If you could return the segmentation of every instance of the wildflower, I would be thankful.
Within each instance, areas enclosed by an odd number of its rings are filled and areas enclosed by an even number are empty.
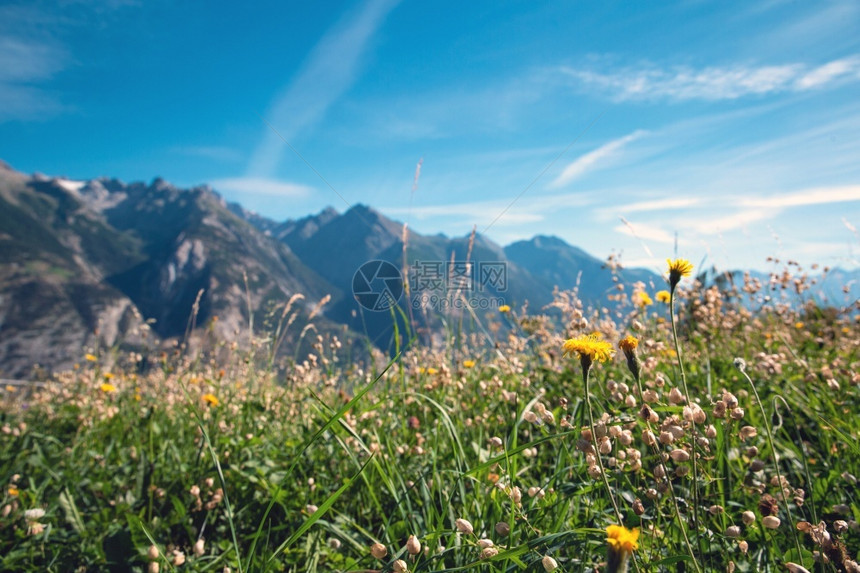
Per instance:
[[[410,555],[417,555],[421,550],[421,544],[415,535],[410,535],[408,539],[406,544],[406,548]]]
[[[762,518],[762,523],[766,528],[771,529],[776,529],[781,525],[781,520],[777,517],[773,515],[769,515]]]
[[[19,489],[13,486],[10,486],[7,490],[8,495],[14,497],[19,495]]]
[[[377,559],[381,559],[385,558],[388,552],[386,547],[382,543],[376,542],[371,546],[370,551],[372,556]]]
[[[207,393],[202,396],[201,399],[208,404],[216,408],[220,403],[218,399],[215,395],[211,393]]]
[[[486,547],[482,550],[480,555],[481,559],[490,559],[496,556],[499,552],[497,548],[489,546],[491,547]]]
[[[474,367],[476,363],[474,360],[464,360],[463,365],[465,368],[469,369]]]
[[[100,384],[100,390],[104,393],[113,393],[117,391],[117,388],[114,384],[107,382]]]
[[[97,361],[97,357],[94,355],[89,353],[85,355],[85,360],[89,362],[93,362]]]
[[[640,307],[648,306],[653,304],[653,300],[651,298],[645,291],[640,291],[635,294],[635,304]]]
[[[104,379],[109,381],[110,380],[114,378],[115,376],[114,374],[110,372],[107,372],[103,374]]]
[[[184,564],[186,560],[185,554],[181,551],[177,550],[173,550],[173,557],[171,562],[175,566],[180,566]]]
[[[469,534],[473,534],[473,527],[471,523],[467,520],[460,518],[458,518],[455,523],[458,530],[463,533]]]
[[[589,335],[585,335],[570,339],[564,342],[563,347],[563,352],[566,357],[576,352],[579,356],[584,370],[588,370],[593,362],[593,361],[604,362],[612,358],[613,351],[611,344],[602,340],[600,333],[594,333]]]
[[[29,509],[24,512],[24,516],[25,520],[32,522],[32,521],[36,521],[42,518],[45,514],[45,510],[41,508],[32,508],[34,509]]]
[[[752,524],[755,520],[755,514],[751,511],[747,510],[742,513],[741,517],[744,524],[748,526]]]
[[[669,281],[670,289],[673,291],[682,278],[690,275],[693,269],[693,265],[686,259],[674,259],[676,260],[667,259],[669,274]]]
[[[726,528],[725,533],[726,536],[732,538],[738,538],[741,533],[740,527],[736,525],[733,525]]]
[[[500,307],[499,305],[498,311],[501,313],[508,313],[511,311],[511,307],[508,305],[501,305]]]
[[[404,560],[398,559],[392,565],[392,570],[396,573],[408,573],[408,566]]]
[[[606,571],[610,573],[623,573],[627,571],[629,559],[633,552],[638,549],[639,528],[635,528],[631,530],[619,525],[611,525],[606,528],[607,533],[608,553],[607,567]]]
[[[640,363],[636,351],[639,342],[638,339],[630,335],[626,335],[618,344],[619,347],[623,352],[626,358],[628,368],[635,378],[638,379],[640,370]]]
[[[665,290],[659,290],[655,296],[657,301],[659,302],[668,304],[670,302],[671,298],[669,291]]]
[[[558,565],[557,561],[553,558],[548,555],[543,557],[542,564],[544,569],[547,573],[551,573],[557,569]]]

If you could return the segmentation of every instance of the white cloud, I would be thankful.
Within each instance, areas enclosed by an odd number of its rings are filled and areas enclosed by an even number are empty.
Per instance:
[[[687,66],[681,66],[665,69],[649,65],[639,69],[625,68],[612,72],[605,72],[565,67],[558,69],[561,73],[574,80],[577,87],[590,87],[606,92],[618,101],[659,99],[716,101],[737,99],[745,96],[768,94],[789,91],[802,91],[830,84],[839,79],[860,80],[860,55],[832,61],[813,68],[803,63],[757,66],[748,65],[712,66],[698,69]]]
[[[826,64],[812,70],[797,80],[797,87],[800,89],[811,89],[828,83],[842,76],[855,74],[855,79],[860,76],[860,57],[856,56],[854,57],[837,60]]]
[[[793,193],[763,198],[748,198],[741,201],[741,205],[753,208],[768,208],[779,209],[792,207],[845,202],[860,201],[860,185],[851,185],[847,186],[810,188]]]
[[[675,235],[659,227],[652,225],[640,223],[632,224],[623,219],[623,224],[614,227],[614,230],[620,233],[631,236],[642,241],[646,240],[661,243],[672,244],[675,239]]]
[[[580,177],[587,172],[598,169],[605,164],[625,146],[633,141],[643,136],[646,132],[638,130],[635,132],[609,142],[594,150],[581,156],[566,166],[562,172],[549,186],[556,188],[563,186]]]
[[[263,178],[247,177],[241,178],[227,178],[215,180],[211,182],[212,187],[219,191],[227,191],[240,194],[248,194],[269,195],[283,197],[298,198],[305,197],[310,194],[313,188],[299,184]]]
[[[283,92],[277,96],[267,115],[267,120],[278,133],[266,125],[263,136],[252,158],[248,171],[250,175],[269,176],[275,172],[284,146],[281,136],[289,141],[301,130],[319,121],[331,105],[353,84],[368,45],[387,15],[395,6],[398,0],[371,0],[354,17],[343,22],[327,33],[314,48],[303,66]]]
[[[55,96],[40,85],[49,80],[64,67],[66,57],[63,51],[52,45],[34,40],[27,41],[10,37],[0,38],[0,121],[19,120],[46,119],[65,108]]]
[[[754,223],[774,218],[781,212],[778,209],[766,208],[764,209],[750,209],[739,211],[729,215],[717,218],[707,215],[702,216],[698,218],[689,217],[685,217],[682,223],[685,228],[703,235],[715,235],[732,230],[745,228]]]

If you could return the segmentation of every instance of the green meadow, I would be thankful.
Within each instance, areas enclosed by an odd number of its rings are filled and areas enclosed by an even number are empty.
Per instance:
[[[0,568],[4,571],[296,571],[566,571],[706,572],[860,571],[855,560],[860,552],[860,303],[822,307],[800,277],[776,274],[770,283],[703,285],[681,261],[672,261],[663,288],[619,284],[608,308],[583,308],[574,291],[559,291],[551,307],[470,312],[452,307],[442,337],[421,343],[409,329],[397,332],[390,355],[375,351],[373,362],[353,362],[341,341],[306,328],[301,334],[313,342],[313,356],[277,369],[270,358],[284,332],[246,332],[240,344],[212,341],[211,348],[182,345],[144,357],[107,348],[82,348],[78,367],[32,387],[6,386],[0,411]],[[285,300],[275,314],[288,318]]]

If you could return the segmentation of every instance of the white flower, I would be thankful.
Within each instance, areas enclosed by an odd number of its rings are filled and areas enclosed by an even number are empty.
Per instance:
[[[24,514],[25,520],[30,521],[36,521],[42,518],[45,514],[45,510],[41,508],[34,508],[25,511]]]

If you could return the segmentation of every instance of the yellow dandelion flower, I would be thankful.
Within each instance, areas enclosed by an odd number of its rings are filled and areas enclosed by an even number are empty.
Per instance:
[[[100,384],[100,390],[105,393],[113,393],[117,391],[117,387],[115,385],[108,382],[107,382]]]
[[[640,531],[636,528],[630,530],[623,526],[617,525],[611,525],[606,528],[607,534],[607,543],[616,550],[623,551],[630,553],[638,549],[638,539]]]
[[[647,293],[643,291],[639,291],[634,295],[635,299],[635,304],[640,307],[644,307],[653,304],[653,300],[651,298]]]
[[[631,335],[628,335],[618,342],[618,346],[623,351],[627,361],[628,368],[634,376],[638,379],[640,368],[640,364],[636,354],[636,350],[639,340]]]
[[[115,376],[113,373],[107,372],[103,375],[106,380],[110,380],[114,378]]]
[[[633,552],[638,549],[639,528],[628,530],[625,526],[615,525],[611,525],[606,528],[607,533],[608,555],[606,571],[610,573],[617,573],[627,571],[629,559]]]
[[[674,259],[676,260],[667,259],[669,276],[669,283],[671,288],[674,289],[682,277],[686,277],[690,275],[693,269],[692,263],[686,259]]]
[[[628,335],[618,342],[619,349],[620,348],[626,353],[634,351],[638,346],[639,340],[631,335]]]
[[[508,305],[501,305],[498,309],[499,312],[502,313],[508,313],[511,311],[511,307]]]
[[[669,291],[665,290],[661,290],[656,293],[656,300],[659,302],[668,304],[670,302],[671,298]]]
[[[13,486],[9,486],[7,490],[8,495],[14,497],[18,496],[19,494],[19,489]]]
[[[206,393],[200,398],[205,402],[213,407],[217,407],[220,403],[218,399],[214,394],[210,393]]]
[[[438,371],[436,368],[430,367],[426,369],[426,373],[430,375],[434,375],[438,373]]]
[[[93,362],[97,361],[97,357],[94,355],[89,353],[84,356],[85,360],[89,362]]]
[[[805,326],[804,322],[800,321],[799,321],[794,324],[795,328],[799,330],[803,329]]]
[[[474,360],[464,360],[463,365],[465,368],[469,369],[474,367],[476,363]]]
[[[581,336],[565,341],[563,345],[563,355],[568,356],[574,353],[578,354],[581,359],[587,358],[591,361],[605,362],[611,358],[614,352],[611,344],[603,340],[599,333],[593,333],[593,334]]]

